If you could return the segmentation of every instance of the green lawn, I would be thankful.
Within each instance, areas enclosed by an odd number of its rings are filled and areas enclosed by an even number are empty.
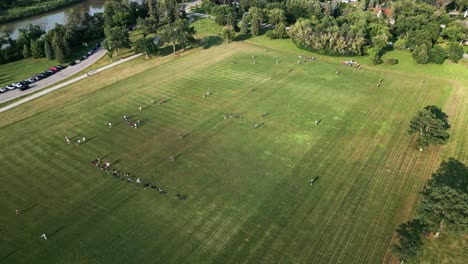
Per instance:
[[[0,64],[0,87],[5,86],[14,82],[22,81],[48,69],[53,66],[60,64],[57,60],[49,60],[45,58],[36,59],[28,58],[4,64]],[[98,40],[95,40],[88,42],[88,47],[81,47],[77,49],[72,53],[70,61],[77,59],[81,56],[87,53],[97,42],[102,41],[102,39]],[[68,63],[62,63],[62,65],[68,65]]]
[[[468,255],[468,247],[466,237],[466,233],[462,232],[450,232],[446,231],[441,234],[439,238],[428,238],[424,239],[424,247],[422,251],[416,259],[407,263],[422,263],[426,264],[433,263],[447,264],[460,263],[464,263]]]
[[[405,69],[367,66],[362,71],[342,66],[339,58],[320,57],[315,61],[297,65],[297,54],[312,56],[283,41],[267,41],[262,37],[242,42],[221,44],[189,51],[176,58],[170,56],[150,60],[136,59],[8,111],[0,114],[1,175],[0,180],[0,262],[9,263],[378,263],[391,260],[388,249],[397,226],[410,218],[424,182],[439,165],[442,158],[451,156],[466,163],[467,158],[465,89],[462,82],[434,75],[424,68],[415,75]],[[452,135],[448,146],[432,148],[422,153],[415,149],[413,139],[406,135],[408,122],[419,109],[432,104],[440,106],[450,116]],[[166,195],[111,177],[89,164],[96,154],[103,156],[117,169],[157,185],[167,191]],[[65,135],[71,138],[86,137],[89,141],[80,147],[65,144]],[[122,120],[123,114],[144,123],[139,129],[129,128]],[[149,104],[151,99],[168,99],[160,106]],[[188,196],[184,202],[176,198],[177,192]],[[224,119],[224,113],[232,113],[240,117]],[[385,79],[379,89],[375,86],[379,77]],[[310,187],[309,180],[315,176],[320,178]],[[213,94],[204,100],[201,95],[208,91]],[[40,238],[42,232],[50,236],[47,241]],[[17,208],[24,210],[20,216],[14,215]],[[106,122],[113,122],[114,128],[108,128]],[[189,134],[184,138],[179,138],[179,133]],[[427,81],[420,86],[421,76]],[[255,122],[264,124],[254,129]],[[171,163],[169,156],[177,156]]]
[[[44,58],[42,59],[34,59],[25,59],[0,65],[0,87],[8,85],[15,82],[21,81],[25,79],[33,76],[48,69],[53,66],[59,64],[56,60],[52,61]]]

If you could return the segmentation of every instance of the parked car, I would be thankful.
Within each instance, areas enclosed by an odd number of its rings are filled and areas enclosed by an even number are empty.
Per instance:
[[[23,84],[20,88],[19,86],[19,90],[22,91],[23,91],[30,88],[29,84]]]
[[[82,61],[86,59],[87,57],[88,56],[84,55],[79,59]]]
[[[34,76],[36,77],[34,77],[36,80],[37,81],[45,78],[46,76],[44,74],[40,73]]]
[[[47,69],[55,73],[56,72],[59,70],[55,67],[50,67],[52,68]]]
[[[10,84],[13,86],[17,88],[19,88],[21,85],[22,84],[18,82],[16,83]]]
[[[65,67],[60,65],[56,65],[55,68],[57,68],[59,71],[65,68]]]
[[[97,42],[95,46],[97,47],[95,48],[99,48],[101,45],[101,44],[99,41],[98,44]]]
[[[73,66],[77,64],[75,63],[77,62],[73,61],[69,63],[69,66]]]
[[[32,77],[25,80],[26,81],[30,83],[33,83],[38,80],[35,79],[35,77]]]
[[[17,88],[18,87],[11,85],[9,85],[4,88],[7,88],[9,90],[13,90]]]
[[[8,91],[9,90],[5,87],[0,87],[0,93],[3,93]]]

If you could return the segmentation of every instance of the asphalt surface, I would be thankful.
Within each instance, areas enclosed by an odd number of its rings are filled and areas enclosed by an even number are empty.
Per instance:
[[[0,108],[0,113],[6,111],[22,104],[30,101],[49,93],[53,91],[57,90],[73,83],[88,77],[88,74],[84,74],[65,82],[44,90],[32,95],[18,101],[10,104],[2,108]],[[107,69],[115,66],[143,55],[144,54],[136,54],[131,56],[124,59],[121,59],[117,61],[105,66],[95,70],[94,69],[90,75],[91,76],[97,74]],[[75,67],[74,65],[72,68]],[[11,92],[13,91],[8,91]]]
[[[88,58],[73,66],[68,67],[47,78],[41,80],[31,84],[29,89],[24,91],[20,91],[19,89],[11,90],[7,92],[0,94],[0,104],[17,98],[21,96],[35,92],[46,87],[48,87],[66,79],[80,72],[91,65],[97,61],[106,54],[106,50],[100,47],[96,52],[89,56]]]

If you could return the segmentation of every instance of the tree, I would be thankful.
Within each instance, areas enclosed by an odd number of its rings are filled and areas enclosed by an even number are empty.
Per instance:
[[[44,51],[44,42],[42,39],[38,39],[36,40],[32,40],[30,41],[31,51],[33,58],[40,58],[45,56]]]
[[[211,9],[211,13],[215,16],[215,22],[219,25],[224,26],[229,25],[235,27],[237,23],[236,18],[236,9],[230,6],[226,5],[223,5],[219,6],[215,6],[215,7]]]
[[[241,20],[240,25],[240,32],[245,34],[246,33],[247,33],[249,28],[248,28],[250,21],[250,15],[248,13],[244,13]]]
[[[286,30],[286,26],[284,23],[280,22],[280,23],[276,25],[274,29],[272,30],[267,31],[267,36],[271,39],[288,38],[288,35]]]
[[[176,45],[179,44],[183,47],[185,47],[190,44],[194,44],[195,40],[193,36],[195,33],[194,27],[191,27],[186,19],[177,19],[175,22],[169,23],[163,28],[162,32],[163,41],[172,45],[173,49],[173,53],[176,54]]]
[[[26,43],[23,47],[23,51],[22,52],[23,56],[25,59],[31,57],[31,52],[29,47]]]
[[[69,56],[71,52],[70,48],[68,44],[64,39],[63,37],[58,34],[57,34],[53,36],[52,43],[51,42],[52,49],[54,52],[54,56],[58,61],[62,63],[66,61]]]
[[[44,41],[44,51],[46,58],[50,59],[48,60],[52,60],[56,57],[54,57],[54,53],[49,42],[48,41]]]
[[[464,230],[468,224],[468,219],[465,214],[468,210],[468,167],[456,159],[451,158],[447,161],[443,161],[437,172],[433,174],[432,179],[428,182],[428,187],[423,193],[423,198],[417,208],[417,216],[426,222],[433,232],[440,231],[442,222],[447,229],[456,230]]]
[[[383,63],[382,62],[382,60],[380,56],[380,52],[378,51],[374,48],[370,48],[368,51],[369,56],[369,60],[375,65]]]
[[[127,1],[107,0],[104,5],[104,11],[103,15],[104,19],[104,23],[106,27],[115,27],[117,26],[126,28],[127,25],[131,22],[131,18],[129,2]]]
[[[429,57],[427,48],[426,44],[421,44],[423,45],[416,46],[412,53],[413,57],[419,65],[420,64],[425,64],[429,61]]]
[[[447,57],[447,52],[442,46],[438,45],[436,45],[435,47],[428,52],[429,57],[429,61],[436,64],[441,64],[444,62]]]
[[[279,24],[280,23],[286,23],[286,19],[285,12],[281,9],[277,8],[273,8],[275,9],[270,10],[268,16],[269,20],[269,23],[275,26]]]
[[[236,33],[233,27],[229,25],[224,27],[223,28],[221,32],[221,36],[226,42],[227,43],[231,42],[234,38]]]
[[[401,38],[397,40],[394,44],[394,49],[399,50],[406,50],[407,48],[407,42],[405,38]]]
[[[105,48],[109,51],[115,51],[117,56],[118,54],[120,49],[125,48],[129,48],[131,44],[127,30],[123,27],[117,27],[119,26],[110,28],[106,27],[105,32],[106,38],[106,42]]]
[[[18,37],[16,41],[18,45],[22,48],[24,44],[28,44],[31,40],[35,40],[41,37],[45,32],[45,30],[41,27],[42,26],[29,24],[27,27],[19,29],[19,33]]]
[[[149,59],[151,54],[152,55],[157,54],[158,50],[156,46],[151,38],[139,38],[135,43],[135,52],[138,53],[144,53],[146,57],[146,59]]]
[[[399,243],[392,245],[393,252],[397,254],[401,260],[406,260],[412,258],[417,255],[423,244],[421,236],[430,232],[441,232],[444,227],[450,230],[464,231],[468,225],[468,219],[466,215],[468,211],[468,167],[459,161],[451,158],[447,161],[443,161],[437,172],[432,175],[432,179],[429,180],[427,188],[423,191],[422,198],[416,209],[416,218],[406,223],[400,225],[397,231]]]
[[[250,21],[251,25],[250,30],[253,36],[257,36],[260,34],[260,30],[261,24],[263,20],[263,13],[261,9],[256,7],[252,7],[250,10]]]
[[[462,58],[464,53],[463,48],[461,45],[455,42],[453,42],[449,44],[448,51],[448,58],[453,62],[458,63],[458,61]]]
[[[156,27],[157,23],[156,19],[149,17],[147,18],[138,18],[137,23],[137,27],[141,32],[143,34],[143,38],[146,38],[147,35],[152,33],[156,32]]]
[[[424,146],[425,147],[431,145],[444,144],[448,141],[449,135],[447,131],[450,127],[447,119],[447,115],[441,111],[441,109],[436,106],[428,106],[418,112],[418,115],[413,118],[410,122],[408,133],[411,135],[417,135],[417,145],[422,152]]]
[[[427,231],[427,226],[419,220],[416,219],[400,225],[397,231],[398,244],[392,244],[392,251],[399,256],[400,260],[406,260],[415,256],[421,250],[423,245],[422,234]]]
[[[174,22],[178,19],[181,18],[179,11],[177,0],[160,0],[162,1],[158,1],[158,8],[160,12],[161,20],[165,22]]]

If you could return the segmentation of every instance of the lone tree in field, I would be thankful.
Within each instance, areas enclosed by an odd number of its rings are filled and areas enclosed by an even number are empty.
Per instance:
[[[408,133],[411,135],[417,135],[417,144],[421,152],[424,147],[431,145],[444,144],[448,141],[449,135],[447,131],[450,126],[447,119],[447,115],[441,111],[441,109],[436,106],[428,106],[418,112],[418,115],[413,118],[410,123]]]
[[[441,232],[443,227],[450,230],[465,230],[468,225],[468,219],[465,212],[468,212],[468,167],[461,162],[451,157],[448,161],[443,161],[437,172],[433,174],[432,178],[428,183],[428,187],[423,193],[423,197],[417,208],[417,217],[423,220],[429,227],[432,232]]]

